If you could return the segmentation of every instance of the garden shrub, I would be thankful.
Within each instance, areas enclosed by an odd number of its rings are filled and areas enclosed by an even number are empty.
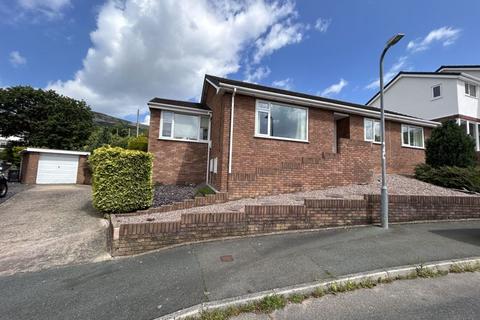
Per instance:
[[[148,138],[145,136],[137,136],[139,137],[134,137],[129,139],[128,144],[128,149],[133,150],[138,150],[147,152],[148,150]]]
[[[446,121],[440,126],[432,130],[431,136],[426,143],[426,163],[434,167],[448,166],[467,167],[475,165],[476,160],[475,145],[473,138],[466,134],[464,130],[458,124],[453,121]]]
[[[153,157],[150,153],[134,150],[127,150],[117,147],[106,146],[96,149],[89,159],[93,172],[92,178],[93,198],[93,204],[96,209],[104,213],[116,213],[129,212],[150,207],[153,200],[152,169],[152,163]]]
[[[470,167],[464,168],[448,166],[437,167],[433,167],[427,164],[417,165],[415,172],[415,178],[419,180],[434,184],[443,187],[459,189],[465,189],[474,192],[480,192],[480,169],[475,167]]]

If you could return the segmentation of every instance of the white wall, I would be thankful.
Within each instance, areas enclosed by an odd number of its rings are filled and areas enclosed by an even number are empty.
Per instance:
[[[458,106],[458,88],[457,79],[421,77],[401,77],[389,89],[385,91],[384,97],[385,107],[388,110],[397,112],[426,119],[435,119],[459,113]],[[441,98],[432,99],[432,86],[440,84],[442,93]],[[378,98],[373,102],[369,104],[373,106],[379,107],[380,103],[380,99]]]
[[[478,96],[480,95],[479,92],[480,88],[477,84],[477,97],[471,97],[465,94],[465,85],[464,81],[457,80],[458,100],[459,114],[467,116],[476,118],[480,118],[480,105]]]

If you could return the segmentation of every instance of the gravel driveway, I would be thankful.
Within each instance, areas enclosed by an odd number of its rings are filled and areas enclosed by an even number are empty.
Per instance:
[[[16,194],[21,192],[29,188],[29,186],[24,184],[21,184],[17,182],[9,182],[8,185],[8,190],[7,194],[4,198],[0,198],[0,204],[6,201],[12,197]]]
[[[77,185],[36,185],[17,194],[0,205],[0,222],[1,226],[0,239],[0,275],[12,274],[17,272],[34,271],[60,265],[97,261],[109,258],[106,248],[106,232],[107,222],[95,210],[91,205],[91,186]]]
[[[272,205],[278,204],[287,205],[299,205],[303,204],[305,198],[316,199],[363,199],[363,194],[380,194],[381,181],[379,175],[375,178],[373,183],[360,185],[353,184],[346,186],[329,188],[318,190],[269,196],[259,197],[254,199],[248,198],[219,204],[161,213],[154,213],[137,216],[126,216],[116,215],[120,222],[138,222],[153,218],[157,221],[172,221],[179,220],[182,213],[223,212],[243,212],[245,205],[261,205],[259,204]],[[394,174],[389,174],[387,178],[388,190],[390,195],[418,195],[451,196],[473,196],[469,194],[437,186],[408,177]]]

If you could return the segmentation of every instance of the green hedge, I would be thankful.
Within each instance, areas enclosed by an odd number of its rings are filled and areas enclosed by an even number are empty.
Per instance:
[[[133,137],[128,140],[128,149],[133,150],[147,151],[148,149],[148,137],[144,136],[139,136],[137,137]]]
[[[93,204],[96,209],[104,213],[118,213],[129,212],[150,207],[153,200],[152,165],[153,156],[149,153],[133,150],[127,150],[117,147],[111,147],[107,146],[96,149],[89,159],[93,172],[92,180],[93,194]]]
[[[480,169],[477,167],[469,167],[465,168],[445,166],[439,167],[433,167],[427,164],[417,165],[415,172],[415,178],[430,183],[448,188],[463,189],[475,192],[480,192]]]

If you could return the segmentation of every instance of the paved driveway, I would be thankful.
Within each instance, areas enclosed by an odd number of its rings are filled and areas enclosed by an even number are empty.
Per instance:
[[[109,258],[106,248],[106,232],[107,224],[91,205],[91,186],[77,185],[37,185],[20,192],[0,205],[0,275],[6,275],[18,272],[34,271],[60,265],[99,261]]]

